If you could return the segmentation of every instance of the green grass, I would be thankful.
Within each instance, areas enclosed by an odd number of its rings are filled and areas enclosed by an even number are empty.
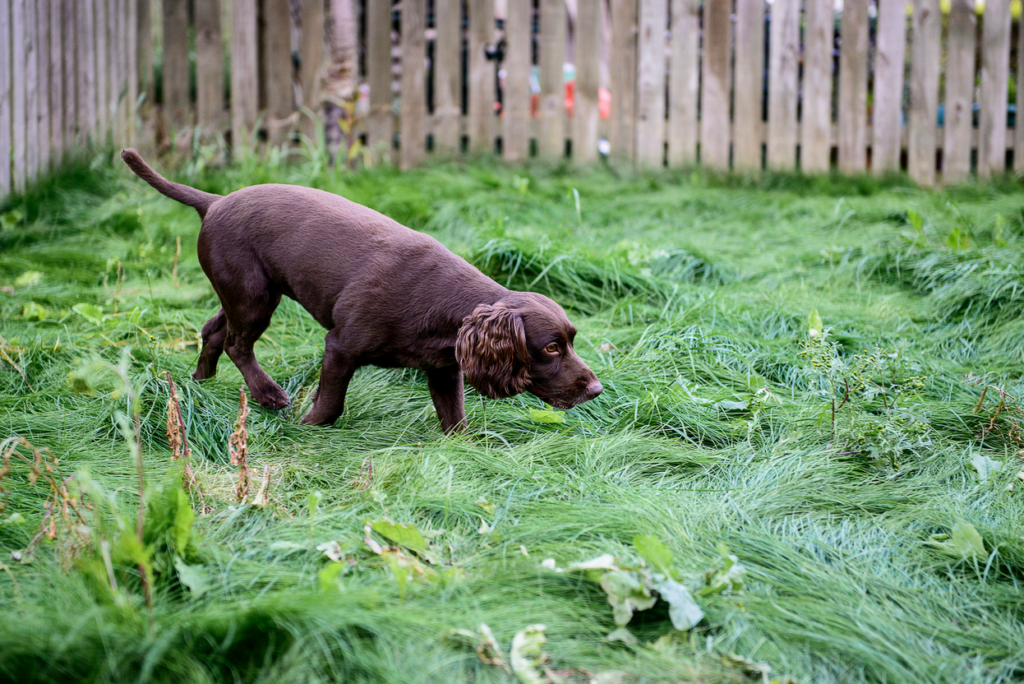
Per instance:
[[[561,302],[580,329],[576,348],[606,386],[603,396],[550,424],[530,420],[540,401],[527,395],[493,403],[467,389],[468,434],[442,436],[422,377],[414,371],[362,369],[352,383],[346,413],[333,430],[298,425],[319,370],[324,331],[293,302],[284,301],[256,351],[263,366],[293,397],[293,407],[277,413],[255,408],[249,420],[249,458],[257,478],[270,468],[269,506],[236,505],[227,441],[238,411],[239,374],[226,358],[216,379],[201,386],[191,381],[200,329],[218,304],[194,254],[200,224],[193,211],[159,195],[106,157],[71,166],[0,208],[0,286],[0,334],[9,361],[0,361],[0,437],[19,435],[57,456],[72,493],[86,492],[89,526],[39,543],[32,565],[17,564],[9,552],[26,548],[45,515],[46,488],[17,463],[3,480],[9,503],[0,520],[0,678],[24,681],[513,681],[448,633],[489,625],[506,655],[514,634],[531,623],[545,623],[551,669],[629,681],[756,682],[730,655],[770,665],[773,677],[808,682],[1007,682],[1024,680],[1024,446],[1019,398],[1024,392],[1024,194],[1013,180],[925,193],[896,178],[719,177],[702,172],[643,175],[450,165],[404,174],[385,169],[337,173],[317,163],[180,172],[176,178],[217,193],[260,182],[296,182],[336,192],[435,236],[504,285],[543,292]],[[716,545],[724,543],[748,571],[744,591],[697,597],[706,617],[689,632],[675,632],[663,603],[632,617],[636,646],[604,639],[616,626],[603,589],[578,573],[550,570],[608,553],[636,565],[635,535],[654,535],[671,550],[673,572],[695,593],[721,561]],[[138,403],[148,497],[146,540],[153,548],[153,607],[147,609],[131,550],[137,501],[134,463],[117,423],[129,405],[97,368],[125,355]],[[186,546],[175,542],[176,485],[166,436],[167,372],[177,381],[202,499]],[[384,516],[432,534],[428,575],[404,583],[363,541],[364,522]],[[963,520],[983,538],[984,553],[951,557],[931,542]],[[316,546],[335,540],[346,558],[338,580],[320,581],[328,560]],[[173,563],[176,553],[202,577],[205,591],[196,598]],[[113,592],[101,557],[104,541],[112,544]],[[845,395],[845,378],[853,392],[832,423],[830,407]],[[80,303],[101,307],[103,321],[73,310]],[[980,476],[982,457],[1002,462],[1002,469]],[[177,281],[170,276],[177,237],[182,245]],[[811,335],[815,310],[828,334]],[[311,516],[309,496],[323,493]]]

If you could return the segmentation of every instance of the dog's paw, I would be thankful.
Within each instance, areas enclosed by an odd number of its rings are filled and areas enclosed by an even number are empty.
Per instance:
[[[252,395],[259,405],[265,408],[276,410],[284,408],[289,405],[290,400],[287,394],[281,387],[275,385],[271,387],[252,391]]]

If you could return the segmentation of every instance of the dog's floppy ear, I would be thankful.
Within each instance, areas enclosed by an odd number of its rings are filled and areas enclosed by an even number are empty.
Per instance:
[[[505,398],[523,392],[529,384],[529,360],[524,327],[521,317],[503,302],[492,305],[484,304],[477,306],[471,315],[466,317],[458,334],[455,350],[457,360],[470,384],[482,394],[493,399]]]

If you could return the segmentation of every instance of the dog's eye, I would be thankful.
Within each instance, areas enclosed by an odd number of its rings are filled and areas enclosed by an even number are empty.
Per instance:
[[[559,350],[559,345],[556,343],[551,343],[544,348],[545,352],[553,355],[558,354]]]

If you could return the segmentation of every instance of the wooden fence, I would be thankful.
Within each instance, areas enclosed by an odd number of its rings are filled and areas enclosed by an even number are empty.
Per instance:
[[[98,145],[146,144],[198,134],[214,136],[235,150],[297,146],[303,135],[314,140],[323,121],[323,75],[331,55],[330,22],[345,1],[358,51],[358,102],[347,109],[346,129],[377,157],[389,157],[404,168],[420,165],[428,155],[497,154],[512,162],[532,156],[591,164],[606,154],[611,162],[653,167],[701,164],[715,169],[886,172],[903,169],[925,186],[1024,169],[1024,127],[1012,126],[1024,96],[1010,76],[1024,74],[1024,34],[1018,26],[1018,0],[851,0],[304,0],[0,0],[0,160],[0,195],[23,188],[64,154]]]

